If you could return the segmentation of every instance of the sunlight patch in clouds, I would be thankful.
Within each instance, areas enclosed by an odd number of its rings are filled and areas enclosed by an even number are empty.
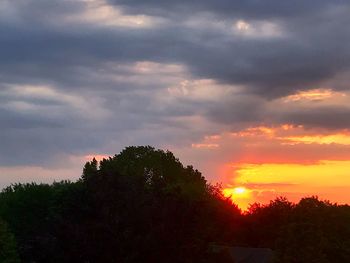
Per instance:
[[[197,144],[192,144],[192,148],[205,149],[214,149],[219,147],[219,144],[211,143],[212,144],[199,143]]]
[[[336,97],[342,97],[346,96],[345,93],[337,92],[334,91],[330,89],[311,89],[313,90],[301,91],[300,91],[295,94],[289,96],[284,99],[285,102],[307,101],[320,101],[330,99]]]
[[[173,64],[159,63],[151,61],[139,61],[135,63],[134,63],[131,68],[135,73],[140,74],[161,74],[159,73],[168,74],[176,74],[183,73],[187,70],[181,65],[177,64]]]
[[[271,140],[275,140],[283,145],[288,144],[292,145],[297,144],[331,144],[350,145],[350,134],[348,130],[339,131],[333,132],[314,129],[306,129],[301,125],[296,125],[284,124],[284,125],[268,127],[269,126],[263,126],[251,127],[241,131],[230,134],[234,137],[249,138],[253,138],[265,137]]]
[[[199,101],[216,101],[227,96],[234,94],[235,91],[239,90],[239,86],[224,85],[216,83],[213,79],[186,79],[179,82],[181,83],[171,86],[167,89],[170,95],[175,97],[182,98],[180,97],[188,98]]]
[[[242,35],[243,36],[253,38],[271,38],[282,37],[284,34],[282,28],[276,23],[269,21],[254,21],[250,22],[241,19],[236,21],[233,25],[232,29],[234,34]]]
[[[105,26],[128,27],[133,28],[149,28],[154,26],[160,22],[160,18],[151,17],[146,15],[127,15],[122,13],[121,9],[116,6],[108,4],[106,0],[87,0],[89,1],[82,1],[85,2],[85,8],[83,12],[66,17],[65,20],[67,22],[89,23],[94,24]]]
[[[283,138],[283,139],[289,141],[285,143],[288,143],[293,144],[302,143],[309,144],[313,143],[320,144],[333,144],[350,145],[350,135],[348,134],[336,133],[338,134],[320,135],[316,135],[296,136],[292,136]]]
[[[235,28],[240,31],[249,31],[250,27],[250,24],[246,22],[243,20],[238,20],[235,24]]]

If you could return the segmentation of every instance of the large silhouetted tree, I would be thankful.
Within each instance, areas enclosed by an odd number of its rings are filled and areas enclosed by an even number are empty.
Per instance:
[[[86,163],[81,181],[87,188],[88,195],[86,200],[89,204],[90,211],[80,211],[84,213],[91,213],[73,226],[75,232],[68,229],[69,233],[77,233],[71,239],[72,243],[84,244],[81,238],[91,240],[81,249],[85,253],[74,256],[98,262],[106,262],[112,258],[117,259],[121,262],[143,262],[148,261],[185,262],[198,258],[206,252],[208,242],[220,239],[230,233],[229,228],[222,223],[228,221],[232,224],[239,216],[239,211],[236,206],[230,206],[230,213],[224,213],[229,206],[223,198],[213,195],[212,189],[201,174],[191,166],[184,167],[176,157],[170,152],[166,152],[148,146],[144,147],[128,147],[118,155],[101,161],[98,168],[96,160]],[[221,224],[213,225],[214,220],[221,220]]]

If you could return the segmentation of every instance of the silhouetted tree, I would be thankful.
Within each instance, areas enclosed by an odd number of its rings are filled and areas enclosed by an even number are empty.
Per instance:
[[[211,244],[229,246],[270,247],[275,251],[275,261],[286,263],[322,262],[327,263],[350,262],[350,207],[346,205],[339,205],[320,200],[316,197],[304,198],[295,205],[282,196],[265,205],[253,204],[244,215],[230,199],[223,197],[221,186],[208,184],[203,176],[191,166],[185,166],[170,152],[155,149],[149,146],[140,147],[128,147],[115,156],[104,159],[100,162],[95,159],[85,165],[80,179],[76,183],[64,182],[49,184],[18,184],[5,188],[0,194],[0,215],[8,225],[0,221],[0,262],[18,262],[16,243],[21,261],[43,263],[69,262],[80,263],[114,262],[131,263],[144,262],[191,263],[230,262],[229,254],[215,255],[208,250]]]
[[[5,263],[19,263],[19,257],[17,252],[17,248],[14,236],[13,235],[9,230],[7,225],[4,221],[0,219],[0,262]]]
[[[55,183],[51,185],[43,184],[38,185],[33,183],[29,184],[16,184],[4,189],[0,195],[0,216],[5,219],[15,236],[17,241],[19,253],[23,262],[54,262],[52,256],[56,250],[56,245],[55,229],[56,225],[55,216],[55,203],[63,203],[60,201],[55,200],[57,193],[71,183],[63,182],[61,183]]]
[[[87,188],[89,204],[92,212],[88,222],[78,222],[74,228],[77,233],[77,240],[71,239],[73,243],[83,244],[81,238],[90,240],[86,248],[82,249],[84,260],[91,260],[95,262],[107,262],[113,258],[123,262],[165,261],[170,262],[192,262],[195,258],[199,259],[206,252],[208,242],[218,239],[225,233],[230,232],[224,226],[223,222],[232,224],[234,218],[239,216],[239,211],[237,207],[225,203],[225,200],[212,195],[213,188],[208,185],[202,175],[191,166],[184,167],[172,153],[146,146],[144,147],[128,147],[119,154],[101,161],[98,169],[95,159],[85,165],[82,181]],[[86,233],[94,235],[86,238]],[[215,220],[220,224],[212,225]],[[226,208],[230,208],[228,213]]]

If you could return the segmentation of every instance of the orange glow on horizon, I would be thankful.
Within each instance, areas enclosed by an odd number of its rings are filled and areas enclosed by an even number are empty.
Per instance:
[[[235,182],[242,184],[269,184],[273,183],[278,184],[289,184],[293,185],[297,184],[301,184],[305,186],[342,186],[346,185],[350,186],[350,177],[348,172],[350,169],[350,161],[329,161],[325,160],[314,164],[275,164],[271,163],[263,164],[242,164],[236,171],[236,175]]]
[[[259,125],[248,127],[237,131],[223,133],[211,136],[204,136],[203,141],[197,144],[192,144],[192,150],[207,150],[204,154],[211,154],[212,162],[207,164],[208,168],[213,164],[221,166],[216,170],[219,175],[217,181],[224,183],[223,195],[230,198],[243,210],[247,210],[249,205],[257,202],[265,204],[279,196],[287,197],[291,202],[297,202],[304,197],[315,195],[332,202],[345,203],[350,203],[350,195],[348,189],[350,189],[350,135],[350,129],[329,130],[318,128],[308,128],[301,125],[285,123],[278,125]],[[309,97],[315,99],[319,94],[311,93]],[[215,148],[215,154],[208,151]],[[214,156],[220,154],[219,158]]]
[[[317,195],[322,198],[341,203],[350,203],[350,195],[348,191],[350,188],[350,176],[348,172],[350,169],[350,161],[329,161],[325,160],[312,164],[276,164],[272,163],[258,164],[242,164],[236,167],[235,175],[232,181],[235,185],[241,186],[232,188],[228,185],[228,187],[222,190],[225,197],[230,197],[242,210],[246,210],[250,204],[257,202],[260,203],[267,203],[271,200],[279,196],[284,196],[292,201],[297,202],[302,198],[308,196]]]

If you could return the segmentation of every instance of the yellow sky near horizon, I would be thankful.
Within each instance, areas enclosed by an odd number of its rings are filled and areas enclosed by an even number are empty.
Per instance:
[[[242,164],[234,171],[235,175],[231,183],[227,184],[224,190],[225,196],[231,196],[232,200],[238,204],[244,211],[250,204],[255,202],[266,203],[279,196],[283,196],[294,202],[298,202],[300,198],[308,196],[316,195],[323,199],[331,200],[331,202],[344,203],[350,203],[350,178],[349,174],[350,166],[350,161],[320,161],[319,163],[311,164],[282,164],[278,163],[250,164]],[[234,189],[246,189],[243,191],[237,191]]]

